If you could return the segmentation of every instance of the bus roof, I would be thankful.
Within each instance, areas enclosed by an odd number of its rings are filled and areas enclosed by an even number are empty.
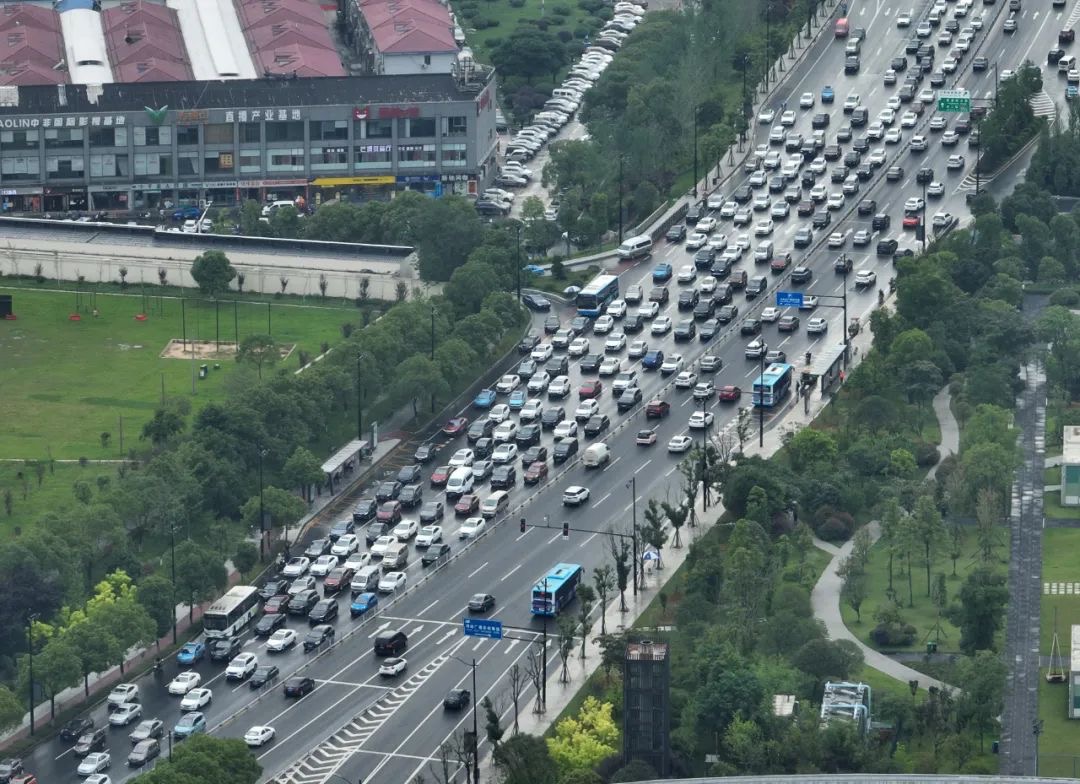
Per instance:
[[[555,589],[576,572],[582,568],[579,564],[559,563],[550,570],[545,577],[538,581],[534,587],[534,590],[544,590],[544,582],[547,581],[547,588],[549,591]]]
[[[227,591],[224,595],[212,603],[206,613],[228,613],[236,606],[246,600],[253,594],[258,592],[257,588],[253,586],[234,586]]]
[[[758,376],[754,383],[756,385],[764,383],[767,384],[774,383],[784,375],[792,370],[793,366],[786,363],[772,363],[765,369],[764,373]]]
[[[613,282],[618,280],[618,277],[613,275],[599,275],[583,288],[580,294],[596,294],[600,292]]]

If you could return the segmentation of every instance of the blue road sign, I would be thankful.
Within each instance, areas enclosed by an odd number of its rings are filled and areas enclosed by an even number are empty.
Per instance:
[[[498,640],[502,638],[502,623],[499,621],[465,618],[463,621],[464,635],[469,636],[480,637]]]
[[[776,304],[780,307],[794,307],[801,308],[803,305],[804,296],[801,292],[779,291],[776,294]]]

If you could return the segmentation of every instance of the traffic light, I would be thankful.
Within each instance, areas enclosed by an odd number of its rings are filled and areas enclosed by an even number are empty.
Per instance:
[[[522,517],[520,520],[520,531],[522,534],[526,533],[527,527],[526,518]]]
[[[569,539],[570,533],[570,528],[568,522],[564,522],[562,529],[562,539]]]

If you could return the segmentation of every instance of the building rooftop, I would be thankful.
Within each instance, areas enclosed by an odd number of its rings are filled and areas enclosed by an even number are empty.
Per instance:
[[[435,0],[359,0],[359,7],[370,30],[376,47],[382,54],[435,53],[456,52],[459,48],[453,36],[453,24],[447,7]]]
[[[191,81],[194,77],[189,56],[182,37],[175,11],[161,4],[136,0],[107,8],[102,13],[103,28],[109,57],[119,81],[126,82],[161,81]]]
[[[645,660],[662,661],[666,659],[668,654],[668,645],[665,643],[657,643],[649,641],[643,641],[635,643],[628,643],[626,651],[626,660],[636,660],[641,661]]]
[[[1080,464],[1080,426],[1067,426],[1064,428],[1063,439],[1062,462],[1073,465]]]
[[[268,108],[332,105],[353,105],[360,109],[368,104],[405,104],[475,100],[477,91],[462,89],[450,74],[419,74],[398,76],[324,77],[305,79],[277,79],[235,80],[199,83],[199,90],[192,90],[190,83],[176,82],[113,83],[99,86],[71,85],[62,86],[40,85],[14,87],[0,96],[0,116],[63,114],[98,112],[142,111],[146,108],[167,107],[172,110],[241,109],[252,106]],[[490,72],[481,77],[487,82],[493,77]]]
[[[824,689],[820,715],[823,723],[827,724],[834,719],[856,723],[863,732],[869,728],[871,691],[867,684],[848,682],[826,682]]]
[[[63,43],[58,15],[52,10],[41,6],[6,4],[0,6],[0,85],[48,84],[59,84],[69,81],[66,69],[59,67],[64,60]]]
[[[322,11],[318,6],[306,0],[236,0],[235,5],[249,49],[260,71],[267,75],[295,74],[302,77],[325,76],[344,76],[346,72],[336,51]]]

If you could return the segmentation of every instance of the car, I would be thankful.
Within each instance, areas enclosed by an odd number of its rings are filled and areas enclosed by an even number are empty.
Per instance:
[[[846,244],[847,236],[846,232],[832,232],[827,239],[827,248],[834,249],[842,248]]]
[[[285,604],[283,603],[282,607],[271,614],[265,614],[255,624],[253,631],[255,637],[267,637],[283,626],[286,621],[286,615],[284,610]]]
[[[305,636],[303,643],[303,650],[306,652],[316,651],[326,646],[332,645],[336,636],[336,631],[332,625],[321,623],[312,627]],[[335,618],[337,614],[337,604],[333,603],[334,610],[333,614]]]
[[[249,747],[256,748],[261,747],[274,740],[275,735],[275,731],[272,726],[264,725],[257,725],[248,729],[243,736],[243,740]]]
[[[490,409],[495,402],[496,398],[496,393],[494,389],[486,388],[479,391],[475,397],[473,402],[473,406],[478,409]]]
[[[718,399],[723,402],[735,402],[739,400],[741,396],[741,388],[734,385],[723,385],[716,388],[716,390]]]
[[[181,696],[187,694],[190,690],[198,687],[201,683],[201,675],[193,671],[179,672],[176,677],[168,684],[167,689],[168,693],[175,696]]]
[[[358,617],[376,608],[379,602],[377,593],[371,592],[362,592],[354,597],[350,605],[350,616],[354,618]]]
[[[765,125],[770,125],[775,121],[776,111],[770,107],[763,107],[758,115],[758,123]]]
[[[671,331],[672,321],[670,317],[662,316],[655,319],[652,324],[650,330],[650,334],[655,335],[664,335]]]
[[[306,574],[309,568],[311,562],[309,558],[301,556],[297,556],[289,559],[282,570],[282,576],[289,578],[294,578]]]
[[[346,566],[336,568],[329,573],[324,582],[323,591],[324,597],[329,597],[348,587],[357,569],[367,564],[370,560],[370,553],[364,553],[357,553],[353,555],[364,556],[361,560],[353,562],[359,564],[356,566]]]
[[[833,103],[835,98],[835,93],[833,89],[830,85],[825,85],[821,91],[821,99],[823,103]]]
[[[896,17],[896,26],[899,28],[909,28],[912,22],[913,11],[900,11]]]
[[[397,571],[391,571],[384,574],[378,583],[377,590],[381,593],[392,593],[405,587],[407,583],[407,576],[405,572]]]
[[[779,320],[777,326],[779,332],[793,332],[797,331],[800,323],[799,317],[795,315],[784,315]]]
[[[609,335],[605,342],[604,347],[606,353],[614,353],[622,351],[626,345],[626,335],[622,332],[614,332]]]
[[[109,724],[113,726],[125,726],[142,715],[142,707],[139,703],[129,702],[116,705],[114,710],[111,711],[108,716]]]
[[[182,740],[194,734],[207,732],[207,725],[204,713],[193,711],[184,714],[179,721],[173,728],[173,737],[178,740]]]
[[[388,533],[377,538],[370,546],[370,552],[373,557],[383,557],[389,547],[395,544],[398,540],[392,535]]]
[[[311,566],[309,574],[313,577],[325,577],[334,568],[338,565],[339,561],[337,556],[331,554],[318,557]]]
[[[512,462],[517,456],[518,452],[518,448],[515,443],[507,442],[498,445],[492,454],[492,462],[498,465]],[[455,511],[458,515],[462,513],[461,508],[466,508],[466,513],[472,510],[468,509],[473,505],[471,502],[463,504],[455,504]],[[474,494],[473,498],[475,501],[476,497]]]
[[[160,719],[153,718],[142,720],[128,736],[133,745],[145,740],[162,738],[164,734],[164,724]]]
[[[671,264],[665,263],[660,263],[655,266],[652,271],[652,280],[655,282],[664,282],[670,280],[673,274],[673,268]]]
[[[659,368],[662,375],[671,375],[678,372],[683,369],[683,358],[681,354],[672,354],[665,357]]]
[[[801,94],[799,101],[799,106],[804,109],[813,108],[815,104],[815,95],[811,92],[805,92]]]
[[[527,391],[523,386],[522,388],[516,389],[509,394],[506,405],[509,411],[519,411],[524,405],[527,400]]]
[[[449,544],[443,543],[434,545],[426,550],[421,558],[421,563],[423,567],[427,567],[449,557],[451,549]]]
[[[713,423],[714,419],[714,414],[710,411],[703,411],[699,410],[693,412],[690,417],[688,424],[689,429],[702,429],[710,427]]]
[[[675,383],[675,387],[679,389],[691,389],[697,382],[698,375],[693,371],[682,371],[676,376]]]
[[[657,432],[655,427],[650,429],[643,429],[638,431],[635,437],[635,444],[641,446],[651,446],[657,441]]]
[[[963,155],[953,154],[948,157],[947,162],[947,170],[952,171],[963,169],[965,165],[965,159]]]
[[[180,705],[180,709],[185,712],[194,711],[209,705],[212,701],[212,690],[207,688],[195,688],[188,692],[182,699]]]
[[[935,231],[941,232],[949,229],[957,223],[957,218],[950,213],[946,212],[940,212],[935,214],[932,220],[932,225]]]
[[[471,695],[468,689],[459,688],[450,690],[443,701],[444,709],[456,711],[463,710],[469,706],[471,699]]]
[[[139,690],[137,685],[130,683],[122,683],[114,687],[110,692],[107,699],[107,703],[109,707],[114,707],[122,704],[139,702]]]
[[[332,544],[328,537],[319,537],[309,543],[304,552],[304,556],[313,560],[321,556],[329,553]],[[396,498],[400,490],[401,484],[395,480],[389,480],[378,485],[376,489],[376,500],[386,500],[389,498]]]
[[[522,295],[522,302],[526,307],[535,312],[546,312],[551,310],[551,302],[547,298],[537,294],[527,292]]]
[[[497,426],[493,434],[493,439],[496,444],[508,442],[513,440],[517,434],[518,428],[518,424],[509,420],[501,423]]]
[[[408,664],[406,659],[398,657],[389,657],[382,660],[378,671],[380,676],[387,677],[395,677],[406,671]]]
[[[442,541],[443,531],[442,526],[434,525],[428,525],[420,528],[416,536],[415,545],[418,548],[425,548]]]
[[[392,531],[392,535],[397,538],[398,541],[405,542],[413,538],[417,533],[419,529],[419,524],[416,520],[404,519],[396,525]]]
[[[331,549],[331,555],[343,559],[347,558],[359,549],[359,539],[354,533],[340,535]],[[409,487],[417,487],[415,484]]]
[[[827,332],[828,324],[825,318],[821,317],[813,317],[808,320],[806,329],[808,334],[823,334]]]
[[[693,440],[688,434],[679,434],[672,437],[669,441],[667,447],[668,452],[675,453],[684,453],[688,451],[693,444]]]
[[[577,485],[571,485],[564,490],[562,497],[562,502],[564,506],[580,506],[588,501],[590,496],[589,488]]]
[[[855,278],[855,286],[857,289],[871,286],[876,283],[876,273],[872,270],[866,270],[864,269],[857,272]]]
[[[684,223],[674,223],[667,231],[664,238],[670,242],[679,242],[686,238],[687,231]]]
[[[495,607],[495,597],[488,593],[478,593],[469,598],[468,605],[469,612],[485,612]]]
[[[744,356],[748,359],[760,359],[768,350],[768,344],[759,337],[746,346],[744,350]]]
[[[206,645],[201,642],[196,642],[192,641],[184,644],[178,652],[176,658],[178,664],[182,666],[191,666],[202,660],[206,654]],[[110,694],[110,702],[113,702],[113,695]],[[132,685],[127,683],[124,688]],[[301,560],[309,560],[305,558]]]
[[[308,676],[292,676],[284,683],[284,696],[294,698],[301,698],[315,689],[315,683],[314,679]]]
[[[567,438],[575,439],[577,437],[578,427],[577,421],[573,420],[567,420],[559,423],[554,430],[553,435],[556,440]],[[588,416],[592,415],[591,411]],[[585,419],[589,418],[586,415]]]
[[[556,377],[549,383],[547,391],[549,399],[558,399],[564,397],[569,394],[571,386],[568,376],[561,375]]]
[[[78,775],[85,777],[101,772],[107,769],[111,766],[111,757],[108,751],[90,753],[81,761],[77,768]]]
[[[295,645],[298,638],[297,634],[294,630],[285,628],[280,628],[271,635],[266,644],[267,652],[282,652],[287,650]]]
[[[420,510],[419,517],[421,523],[432,523],[443,519],[445,512],[445,506],[443,502],[435,500],[436,501],[429,501],[424,503]],[[473,468],[475,478],[476,472],[476,463]]]
[[[772,219],[767,219],[769,220],[760,221],[755,225],[754,230],[755,236],[768,236],[772,234],[774,230],[775,224]]]
[[[85,732],[77,739],[72,750],[75,756],[83,757],[92,752],[102,750],[106,748],[108,741],[107,731],[104,728],[100,729],[92,729]]]
[[[467,518],[459,528],[457,533],[459,539],[474,539],[486,531],[486,520],[481,516]]]

